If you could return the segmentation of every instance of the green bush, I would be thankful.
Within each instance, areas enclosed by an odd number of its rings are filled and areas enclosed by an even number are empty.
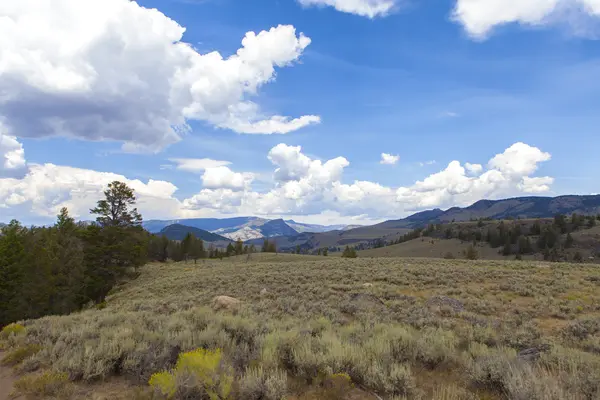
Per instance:
[[[68,398],[72,390],[67,374],[47,371],[39,375],[31,375],[25,376],[17,380],[14,385],[16,393],[28,396],[34,396],[44,398],[53,397],[61,399]]]
[[[4,339],[5,340],[7,339],[12,335],[18,336],[26,333],[26,328],[22,325],[14,323],[13,323],[4,327],[0,332],[0,339]]]
[[[184,399],[207,396],[212,400],[218,399],[222,400],[229,399],[232,387],[233,379],[233,372],[222,363],[222,353],[220,349],[212,350],[198,349],[193,351],[180,354],[176,366],[172,372],[165,371],[153,374],[149,381],[150,386],[154,388],[156,394],[161,395],[169,399]]]
[[[42,350],[42,346],[38,345],[24,345],[17,348],[13,350],[8,352],[2,359],[2,364],[13,366],[20,364],[26,359],[34,355]]]

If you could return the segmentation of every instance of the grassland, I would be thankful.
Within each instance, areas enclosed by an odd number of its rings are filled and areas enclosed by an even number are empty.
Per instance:
[[[10,363],[23,377],[18,385],[20,392],[36,398],[155,399],[166,398],[147,384],[152,374],[167,370],[175,377],[173,399],[209,398],[210,386],[231,381],[230,391],[216,398],[247,399],[440,399],[600,399],[600,271],[597,266],[582,264],[553,264],[530,261],[469,261],[424,259],[370,258],[347,259],[290,255],[258,254],[220,261],[207,261],[196,264],[150,264],[143,268],[139,278],[117,288],[105,305],[63,317],[50,317],[22,322],[26,333],[3,335],[5,364]],[[179,376],[175,364],[179,354],[198,349],[223,350],[218,368],[211,370],[210,383],[191,374]],[[215,310],[213,300],[217,296],[230,296],[241,302]]]

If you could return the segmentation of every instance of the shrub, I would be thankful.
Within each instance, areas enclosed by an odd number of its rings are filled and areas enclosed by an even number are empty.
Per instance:
[[[471,260],[477,260],[479,257],[478,253],[474,246],[472,245],[470,245],[465,251],[465,255],[466,259]]]
[[[25,345],[17,348],[9,352],[4,356],[2,360],[2,364],[8,365],[12,366],[20,364],[26,359],[34,355],[43,349],[38,345]]]
[[[345,258],[357,258],[357,254],[356,250],[352,247],[346,246],[345,250],[343,252],[342,257]]]
[[[287,391],[287,378],[286,374],[278,370],[268,373],[261,367],[247,370],[239,382],[238,394],[239,398],[247,400],[281,400],[285,395]]]
[[[190,398],[207,396],[212,399],[229,399],[233,381],[233,375],[230,368],[225,367],[222,361],[222,354],[220,349],[212,350],[198,349],[180,354],[177,363],[173,372],[164,371],[152,375],[149,381],[150,386],[154,388],[155,392],[170,399],[177,398]]]
[[[468,373],[469,379],[472,385],[476,387],[500,393],[506,392],[507,374],[513,366],[513,361],[516,355],[514,351],[501,349],[498,351],[475,359],[470,365]]]
[[[70,386],[67,374],[47,371],[40,375],[31,376],[33,375],[25,376],[17,380],[14,385],[16,392],[23,395],[40,397],[44,398],[49,397],[64,398],[68,398],[73,388]]]
[[[26,328],[22,325],[14,323],[6,326],[0,332],[0,338],[5,340],[9,338],[11,335],[15,335],[15,336],[23,334],[27,333],[26,332]]]

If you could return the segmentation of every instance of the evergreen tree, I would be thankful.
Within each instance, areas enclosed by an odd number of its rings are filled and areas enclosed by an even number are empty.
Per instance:
[[[235,253],[236,255],[240,255],[244,253],[244,246],[242,241],[239,237],[235,245]]]
[[[235,250],[234,246],[230,243],[228,243],[225,254],[228,257],[234,254],[235,254]]]
[[[352,247],[346,246],[345,250],[343,251],[342,256],[344,258],[357,258],[357,254],[356,250]]]
[[[465,251],[465,255],[466,259],[471,260],[475,260],[479,258],[478,253],[475,247],[471,245]]]
[[[565,242],[564,247],[567,248],[567,249],[572,247],[574,243],[574,240],[571,234],[572,233],[568,233]]]
[[[104,193],[105,199],[98,201],[97,205],[94,209],[90,210],[91,213],[99,215],[96,220],[101,226],[123,226],[128,227],[141,225],[142,217],[138,212],[136,208],[131,208],[135,205],[136,199],[133,189],[129,188],[126,184],[118,181],[114,181],[108,185],[108,189]]]
[[[507,238],[502,251],[502,255],[507,256],[508,256],[512,254],[512,248],[511,243],[509,238],[507,236]]]
[[[196,265],[198,259],[205,258],[206,256],[206,252],[204,248],[204,243],[201,239],[197,238],[194,237],[194,238],[191,249],[190,255]]]
[[[12,322],[21,319],[18,309],[18,301],[19,291],[23,284],[23,271],[20,265],[26,254],[25,249],[25,235],[26,229],[21,226],[18,221],[14,220],[2,229],[2,234],[0,237],[0,327]]]

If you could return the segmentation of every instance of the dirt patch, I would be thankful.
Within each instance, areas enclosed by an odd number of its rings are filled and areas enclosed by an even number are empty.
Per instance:
[[[12,398],[9,396],[13,389],[13,385],[16,379],[11,368],[5,367],[0,364],[0,400],[8,400]],[[0,351],[0,361],[4,356],[4,352]],[[12,399],[15,399],[14,396]]]

